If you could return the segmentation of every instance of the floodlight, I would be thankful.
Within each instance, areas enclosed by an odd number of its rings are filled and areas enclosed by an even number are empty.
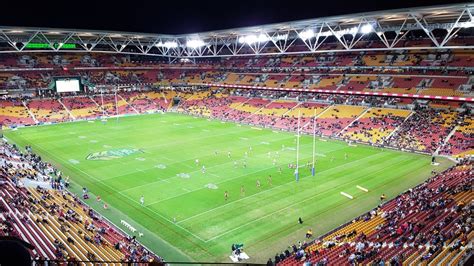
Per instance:
[[[367,34],[373,31],[373,26],[370,24],[366,24],[362,26],[361,29],[361,33],[363,34]]]
[[[356,27],[352,27],[354,28],[351,28],[347,31],[348,33],[353,35],[357,34],[358,28]]]
[[[467,22],[462,22],[458,24],[463,28],[470,28],[474,27],[474,21],[471,21]]]
[[[239,42],[242,43],[252,44],[258,42],[263,43],[261,42],[265,42],[269,40],[270,40],[266,34],[265,34],[262,33],[257,36],[258,35],[251,35],[243,36],[239,38]]]
[[[203,41],[199,39],[195,39],[193,40],[188,40],[186,44],[187,47],[193,48],[197,48],[201,47],[205,45],[204,41]]]
[[[179,45],[174,41],[167,41],[163,43],[162,41],[161,41],[154,46],[159,47],[164,47],[169,49],[170,48],[175,48]]]
[[[288,34],[285,34],[281,35],[277,35],[276,37],[272,38],[273,41],[286,40],[288,38]]]
[[[303,31],[298,34],[300,38],[304,41],[311,38],[315,35],[313,30],[312,29],[308,29]]]

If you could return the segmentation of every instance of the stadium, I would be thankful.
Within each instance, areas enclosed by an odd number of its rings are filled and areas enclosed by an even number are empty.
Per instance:
[[[165,34],[31,27],[0,26],[0,265],[145,265],[210,264],[328,265],[472,265],[474,194],[473,190],[474,120],[474,3],[463,3],[319,17],[312,19],[186,34]]]

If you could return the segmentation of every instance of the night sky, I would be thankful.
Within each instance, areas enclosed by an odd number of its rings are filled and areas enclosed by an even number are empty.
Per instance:
[[[264,24],[362,12],[422,6],[469,2],[470,1],[442,0],[379,0],[375,1],[353,0],[340,1],[336,0],[314,0],[298,1],[294,0],[278,1],[261,1],[257,0],[249,1],[242,0],[206,1],[202,0],[188,1],[183,0],[153,1],[118,1],[97,0],[93,1],[76,1],[66,0],[60,1],[34,0],[20,1],[8,0],[0,9],[0,26],[18,26],[64,28],[140,32],[171,34],[181,34],[259,25]]]

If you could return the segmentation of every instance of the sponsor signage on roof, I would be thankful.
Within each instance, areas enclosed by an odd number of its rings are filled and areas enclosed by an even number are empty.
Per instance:
[[[61,44],[57,43],[37,43],[31,42],[26,44],[25,48],[34,49],[50,49],[52,48],[57,49],[58,47],[61,49],[77,49],[76,44],[68,43]]]

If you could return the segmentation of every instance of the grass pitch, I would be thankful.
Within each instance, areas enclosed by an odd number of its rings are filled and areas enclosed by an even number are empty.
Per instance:
[[[312,158],[312,136],[301,137],[300,165],[300,182],[295,182],[294,169],[288,169],[288,164],[296,162],[296,138],[294,133],[280,132],[169,113],[111,119],[107,122],[89,121],[23,128],[5,132],[8,139],[22,146],[32,144],[33,150],[60,168],[73,182],[72,192],[80,193],[83,185],[112,207],[104,211],[94,196],[86,202],[120,227],[120,220],[125,220],[145,234],[140,239],[144,244],[169,261],[229,261],[231,243],[243,243],[245,250],[254,262],[264,262],[289,244],[304,239],[304,232],[311,227],[317,236],[328,231],[374,207],[379,203],[379,197],[383,192],[390,198],[428,178],[432,169],[439,171],[451,164],[445,159],[436,168],[430,165],[431,157],[360,145],[353,147],[339,141],[317,139],[316,148],[316,176],[312,177],[306,165]],[[302,217],[304,225],[297,224],[298,217]],[[360,191],[356,186],[367,188],[369,192]],[[348,193],[353,199],[342,196],[340,192]],[[139,202],[143,194],[144,206]],[[225,200],[224,191],[230,196]],[[257,187],[257,179],[262,186]]]

